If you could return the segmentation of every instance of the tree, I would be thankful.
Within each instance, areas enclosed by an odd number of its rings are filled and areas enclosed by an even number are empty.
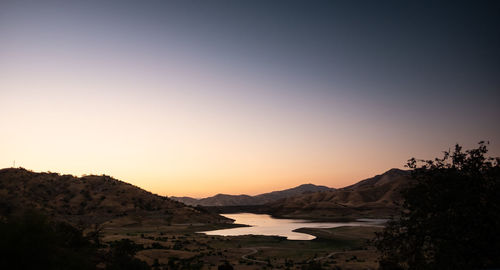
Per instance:
[[[461,146],[456,145],[454,151],[444,152],[444,157],[431,160],[410,159],[407,165],[412,171],[413,184],[403,192],[404,202],[399,218],[390,221],[384,230],[376,236],[375,245],[381,253],[380,264],[381,269],[480,269],[500,267],[500,158],[485,157],[487,151],[487,143],[479,142],[479,148],[463,151]]]
[[[34,210],[28,210],[18,216],[14,215],[0,218],[0,269],[94,269],[97,262],[97,251],[87,238],[83,236],[81,231],[66,223],[50,221],[46,216]]]

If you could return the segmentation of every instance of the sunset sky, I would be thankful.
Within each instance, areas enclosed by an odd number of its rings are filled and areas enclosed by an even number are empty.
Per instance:
[[[50,171],[73,174],[106,174],[162,195],[205,197],[217,194],[256,194],[310,183],[341,187],[396,167],[401,169],[409,157],[432,158],[459,142],[469,149],[481,140],[490,140],[490,155],[500,156],[500,4],[496,1],[479,1],[439,3],[432,1],[99,1],[2,1],[0,8],[0,168],[18,166],[37,171]]]

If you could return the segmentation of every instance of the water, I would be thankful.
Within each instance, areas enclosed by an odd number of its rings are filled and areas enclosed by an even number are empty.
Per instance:
[[[255,235],[278,236],[286,237],[289,240],[311,240],[315,238],[315,236],[303,233],[295,232],[292,231],[301,228],[332,228],[344,226],[380,226],[387,220],[379,219],[364,219],[353,222],[309,222],[305,220],[291,219],[277,219],[265,214],[237,213],[239,214],[224,214],[223,216],[234,219],[236,224],[250,225],[250,227],[241,227],[235,228],[201,232],[210,235],[230,236],[249,235]]]

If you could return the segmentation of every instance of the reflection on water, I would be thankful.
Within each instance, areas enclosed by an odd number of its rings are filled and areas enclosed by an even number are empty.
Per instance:
[[[356,222],[309,222],[305,220],[289,219],[277,219],[265,214],[237,213],[239,214],[224,214],[223,216],[234,219],[236,224],[243,224],[252,226],[250,227],[243,227],[201,232],[210,235],[231,236],[246,235],[257,235],[280,236],[286,237],[289,240],[311,240],[315,238],[315,236],[303,233],[293,232],[293,230],[300,228],[332,228],[344,226],[380,226],[387,220],[377,219],[361,219]]]

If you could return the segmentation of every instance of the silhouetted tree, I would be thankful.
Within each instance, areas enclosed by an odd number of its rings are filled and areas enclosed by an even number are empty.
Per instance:
[[[405,200],[399,219],[390,221],[384,230],[378,234],[375,244],[381,254],[380,269],[480,269],[500,267],[500,207],[500,158],[485,157],[487,150],[487,143],[479,142],[479,148],[465,151],[457,144],[453,152],[444,152],[444,157],[431,160],[422,160],[410,159],[407,166],[412,170],[413,185],[403,192]]]

